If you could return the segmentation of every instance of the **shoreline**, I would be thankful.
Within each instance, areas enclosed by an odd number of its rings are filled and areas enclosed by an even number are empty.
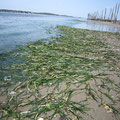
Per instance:
[[[62,26],[56,26],[61,32],[61,34],[66,34],[48,43],[35,42],[37,43],[25,46],[20,54],[17,54],[17,56],[24,57],[27,62],[20,64],[16,64],[10,65],[12,70],[10,74],[12,76],[5,77],[6,81],[1,82],[1,88],[2,96],[0,96],[0,112],[1,118],[13,119],[33,119],[37,120],[40,118],[44,118],[45,120],[78,119],[93,120],[93,118],[96,120],[115,120],[117,116],[120,119],[120,114],[119,107],[120,103],[119,99],[120,69],[120,57],[115,50],[118,40],[119,42],[120,35],[115,33],[111,33],[80,29]],[[11,83],[10,79],[16,75],[15,71],[19,72],[23,75],[17,77],[23,78],[26,74],[27,76],[26,81],[15,83],[13,82],[10,88],[5,87],[6,83]],[[112,44],[108,41],[115,39],[116,44]]]
[[[0,9],[0,13],[15,13],[22,14],[26,14],[39,15],[48,15],[59,16],[72,17],[74,16],[65,15],[62,15],[53,13],[41,12],[33,12],[29,11],[15,10],[10,10],[4,9]]]

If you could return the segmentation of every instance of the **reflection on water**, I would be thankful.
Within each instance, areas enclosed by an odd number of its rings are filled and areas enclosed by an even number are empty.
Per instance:
[[[90,21],[85,21],[87,22],[82,22],[78,24],[77,24],[73,27],[78,28],[86,29],[93,30],[101,31],[114,32],[120,32],[120,29],[118,29],[114,27],[106,25],[100,24],[96,22]]]
[[[92,22],[87,21],[85,22],[72,20],[75,19],[79,19],[77,18],[61,16],[43,15],[28,14],[8,13],[0,13],[0,53],[6,52],[11,50],[15,48],[20,45],[25,45],[32,41],[35,41],[41,39],[45,39],[49,37],[54,37],[59,34],[55,28],[56,25],[63,25],[78,28],[94,30],[106,31],[115,32],[120,32],[120,30],[116,29],[116,28],[104,25],[102,25]]]

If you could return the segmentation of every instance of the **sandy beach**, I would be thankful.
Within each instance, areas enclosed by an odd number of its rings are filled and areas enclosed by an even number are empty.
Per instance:
[[[119,99],[120,81],[120,56],[116,50],[118,48],[120,48],[120,44],[118,44],[120,39],[120,34],[118,33],[103,32],[88,30],[78,29],[69,27],[61,26],[56,27],[66,35],[58,38],[54,41],[47,43],[40,43],[40,41],[37,42],[24,47],[20,54],[17,53],[17,56],[24,55],[26,62],[22,64],[11,65],[12,76],[17,75],[16,71],[21,71],[22,75],[27,75],[26,80],[22,82],[13,82],[11,81],[1,82],[0,101],[0,114],[2,120],[13,120],[14,118],[22,120],[30,120],[32,119],[39,120],[39,118],[43,118],[45,120],[50,120],[51,118],[54,120],[64,120],[68,119],[77,120],[83,119],[84,120],[119,120],[120,116],[120,103]],[[25,54],[21,54],[22,52]],[[23,78],[23,76],[19,77]],[[5,80],[9,80],[8,78]]]

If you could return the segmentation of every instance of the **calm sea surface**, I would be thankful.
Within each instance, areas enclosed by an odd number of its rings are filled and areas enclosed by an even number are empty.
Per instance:
[[[57,35],[57,31],[55,28],[56,25],[63,25],[68,26],[85,29],[96,30],[105,31],[116,32],[120,32],[120,30],[117,29],[109,26],[97,24],[92,23],[87,21],[85,22],[74,21],[73,19],[79,19],[77,18],[61,16],[45,15],[26,14],[10,13],[0,13],[0,53],[3,53],[14,49],[20,45],[25,45],[32,41],[36,41],[40,39],[44,39],[43,40],[49,37],[54,37]]]

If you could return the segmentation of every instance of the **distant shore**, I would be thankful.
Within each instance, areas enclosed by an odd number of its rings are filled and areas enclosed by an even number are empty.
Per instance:
[[[41,14],[48,15],[61,16],[72,17],[74,16],[62,15],[52,13],[40,12],[33,12],[29,11],[15,10],[10,10],[4,9],[0,9],[0,13],[3,12],[15,13],[19,13],[32,14]]]

